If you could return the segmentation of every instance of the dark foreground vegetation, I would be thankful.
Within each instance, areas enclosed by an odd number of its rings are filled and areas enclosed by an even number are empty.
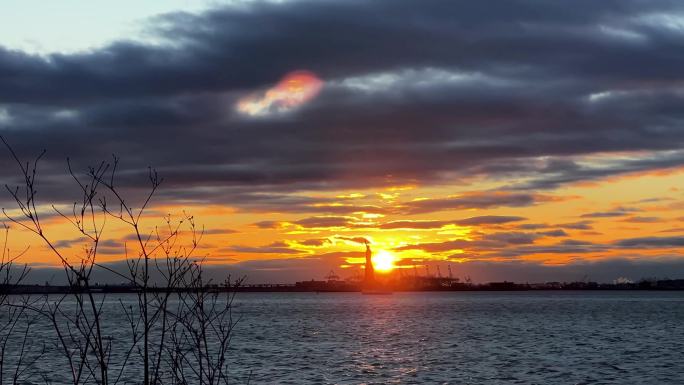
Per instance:
[[[155,225],[150,223],[152,216],[146,212],[162,181],[154,170],[149,169],[149,189],[142,193],[129,185],[120,189],[116,177],[118,158],[78,172],[67,159],[68,177],[72,179],[75,192],[72,206],[37,199],[37,167],[42,154],[30,162],[22,161],[2,137],[20,172],[18,186],[5,185],[15,207],[2,209],[8,223],[32,234],[61,266],[66,287],[34,291],[35,286],[24,285],[30,275],[30,268],[16,265],[17,258],[28,250],[12,253],[8,247],[9,226],[5,226],[5,240],[0,268],[0,384],[204,384],[208,385],[228,383],[226,363],[229,343],[234,324],[231,308],[237,282],[226,280],[221,291],[204,290],[211,282],[204,278],[201,258],[194,257],[204,231],[196,226],[193,217],[186,215],[177,220],[167,215]],[[118,271],[100,263],[98,255],[108,240],[104,235],[107,225],[128,228],[125,269]],[[96,285],[91,278],[94,269],[104,269],[117,276],[134,296],[135,300],[112,305],[106,291]],[[54,234],[46,224],[50,218],[60,218],[71,225],[82,244],[78,250],[59,244],[64,234]],[[49,374],[36,369],[39,361],[51,362]],[[114,329],[123,329],[127,333],[114,335]]]

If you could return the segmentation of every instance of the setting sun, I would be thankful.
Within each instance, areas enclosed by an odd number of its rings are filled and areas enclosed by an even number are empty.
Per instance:
[[[373,267],[378,271],[383,272],[387,272],[393,270],[396,266],[394,264],[396,260],[395,256],[389,252],[384,250],[380,250],[372,256]]]

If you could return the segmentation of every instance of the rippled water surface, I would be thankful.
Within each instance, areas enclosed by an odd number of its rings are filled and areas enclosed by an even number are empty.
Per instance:
[[[471,293],[455,292],[451,293],[398,293],[382,296],[369,296],[356,293],[312,294],[240,294],[236,311],[242,316],[233,344],[233,375],[236,380],[246,379],[250,371],[252,383],[326,384],[376,384],[397,383],[416,384],[680,384],[684,383],[684,292],[477,292]]]
[[[240,293],[235,300],[234,316],[239,319],[231,345],[229,370],[232,384],[493,384],[684,384],[684,292],[453,292],[449,293],[400,293],[372,296],[355,293]],[[126,338],[126,326],[119,312],[120,303],[135,302],[135,296],[107,296],[105,303],[107,318],[104,326],[115,342]],[[64,383],[68,380],[57,351],[51,351],[32,369],[47,374],[54,384]],[[30,337],[33,345],[51,340],[51,328],[35,325]],[[136,383],[139,377],[132,366],[123,374],[129,383]],[[114,351],[114,359],[123,352]]]

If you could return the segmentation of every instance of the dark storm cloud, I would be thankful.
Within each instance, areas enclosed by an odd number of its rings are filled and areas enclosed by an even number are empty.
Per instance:
[[[55,241],[51,244],[57,249],[84,246],[92,247],[92,243],[90,239],[85,237],[79,237],[81,238],[69,239],[64,239]],[[98,252],[101,252],[105,249],[110,250],[116,250],[116,253],[122,254],[125,246],[123,242],[117,240],[109,239],[105,239],[98,242]]]
[[[551,227],[551,225],[543,223],[529,223],[527,224],[521,224],[516,226],[516,228],[523,230],[535,230],[546,229],[550,227]]]
[[[511,222],[521,221],[527,219],[519,216],[493,216],[478,216],[459,220],[449,221],[425,220],[400,220],[383,223],[378,226],[378,228],[385,229],[438,229],[448,225],[473,226],[480,226],[494,224],[503,224]]]
[[[497,241],[515,245],[524,244],[533,244],[540,236],[536,234],[525,233],[519,232],[498,232],[500,233],[486,234],[482,239]]]
[[[344,227],[353,226],[356,221],[356,218],[350,217],[343,217],[332,216],[328,217],[310,217],[295,221],[293,223],[299,226],[307,228],[321,228],[340,227]]]
[[[395,248],[400,251],[413,250],[420,250],[430,253],[436,253],[453,252],[461,249],[469,253],[475,253],[482,257],[494,257],[517,258],[527,255],[538,254],[583,254],[604,251],[609,249],[607,245],[594,244],[590,242],[568,239],[549,245],[533,245],[537,240],[546,237],[563,237],[560,233],[549,234],[517,232],[500,232],[489,234],[477,234],[476,238],[472,240],[459,239],[437,242],[411,244]],[[457,258],[464,258],[459,253]]]
[[[611,249],[608,246],[589,242],[572,240],[568,239],[551,245],[532,245],[507,248],[493,251],[492,256],[511,258],[517,258],[526,256],[539,254],[584,255],[589,254],[596,255]]]
[[[542,232],[536,233],[543,236],[552,237],[565,237],[569,235],[568,233],[561,229],[557,229],[557,230],[544,231]]]
[[[74,246],[83,245],[88,245],[87,241],[89,240],[85,237],[80,237],[82,238],[69,239],[65,239],[59,240],[54,242],[54,247],[59,249],[60,248],[66,248]]]
[[[463,225],[476,225],[501,224],[520,221],[526,220],[526,218],[517,216],[498,216],[491,215],[487,216],[482,216],[472,217],[465,219],[457,221],[458,224]]]
[[[280,228],[283,222],[267,220],[268,221],[262,221],[254,223],[253,225],[261,229],[275,229]]]
[[[369,229],[376,228],[388,230],[404,229],[405,230],[418,230],[439,229],[449,225],[468,226],[478,226],[497,225],[526,220],[526,218],[517,216],[501,216],[492,215],[488,216],[480,216],[457,220],[400,220],[392,221],[376,224],[372,222],[365,222],[355,217],[347,216],[319,216],[309,217],[290,222],[280,221],[261,221],[253,224],[254,226],[264,229],[275,229],[292,225],[310,229],[335,228],[342,228]]]
[[[491,215],[487,216],[479,216],[456,220],[399,220],[386,222],[377,224],[370,222],[365,222],[355,217],[345,216],[319,216],[309,217],[290,222],[278,221],[261,221],[253,224],[254,226],[264,229],[276,229],[290,225],[294,225],[306,228],[342,228],[369,229],[376,228],[388,230],[404,229],[405,230],[418,230],[439,229],[449,225],[468,226],[478,226],[497,225],[526,220],[526,218],[517,216],[504,216]]]
[[[668,248],[679,247],[684,246],[684,237],[642,237],[636,238],[624,239],[616,242],[615,244],[620,247],[627,248]]]
[[[148,26],[162,43],[118,42],[89,52],[36,56],[0,48],[0,129],[25,157],[47,147],[42,193],[57,200],[70,201],[61,179],[64,158],[69,155],[80,169],[114,152],[122,157],[122,185],[133,188],[144,180],[146,165],[158,166],[166,179],[161,199],[169,201],[231,204],[247,211],[320,213],[342,215],[382,208],[326,205],[324,199],[292,197],[291,192],[465,181],[471,176],[510,177],[514,189],[553,189],[563,184],[684,165],[681,103],[684,99],[679,91],[683,63],[681,31],[666,20],[682,16],[684,4],[674,1],[575,1],[570,8],[565,3],[516,0],[477,4],[470,2],[388,0],[294,1],[277,4],[265,2],[219,8],[199,15],[179,13],[157,17]],[[237,98],[268,86],[290,71],[304,68],[314,71],[327,82],[319,98],[293,113],[252,119],[240,116],[232,109]],[[522,207],[540,202],[535,195],[522,193],[417,201],[406,206],[411,214],[465,208]],[[642,155],[614,161],[582,162],[582,156],[637,150]],[[16,174],[3,157],[1,176],[8,180]]]
[[[237,230],[229,229],[206,229],[202,231],[203,236],[204,235],[225,235],[238,233],[238,231]]]
[[[455,223],[452,221],[422,220],[398,220],[380,224],[377,228],[386,229],[418,229],[422,230],[427,229],[438,229],[443,227]]]
[[[268,245],[252,247],[254,246],[231,246],[224,249],[220,249],[219,251],[234,252],[245,253],[268,254],[298,254],[303,253],[299,250],[293,249],[287,244],[283,242],[274,242]]]
[[[684,232],[684,228],[680,227],[681,228],[673,228],[660,231],[658,232],[663,233],[679,233]]]
[[[679,55],[659,49],[674,45],[675,32],[638,20],[639,16],[680,11],[683,5],[671,1],[577,2],[569,13],[566,4],[543,4],[529,0],[512,1],[478,5],[431,0],[420,2],[390,0],[370,2],[353,1],[296,1],[283,4],[259,3],[215,10],[198,16],[180,13],[161,17],[152,25],[171,45],[153,46],[130,42],[119,42],[93,52],[68,55],[58,54],[43,58],[6,50],[2,52],[2,72],[12,76],[4,81],[1,97],[8,102],[65,102],[98,98],[122,98],[257,87],[272,82],[292,68],[311,68],[329,79],[404,67],[453,66],[477,69],[490,68],[502,73],[526,71],[510,67],[515,64],[529,64],[538,76],[585,74],[600,79],[614,79],[623,76],[654,78],[678,77]],[[656,57],[633,56],[633,66],[615,69],[620,63],[618,54],[650,54]],[[539,58],[551,59],[554,52],[562,55],[549,61],[548,68],[539,68]],[[653,63],[657,68],[642,69],[643,63]],[[265,59],[271,59],[269,65],[257,66]],[[573,53],[587,55],[574,58]]]
[[[565,169],[561,167],[557,168],[540,167],[536,169],[536,176],[530,181],[513,185],[513,189],[533,189],[540,190],[553,189],[567,183],[596,181],[607,177],[642,172],[657,169],[667,169],[681,166],[684,162],[684,154],[680,151],[658,151],[650,153],[642,159],[614,160],[598,166],[594,165],[590,167],[577,165],[572,162],[566,162],[571,165]],[[625,134],[632,135],[628,130]]]
[[[501,232],[489,234],[477,234],[474,240],[457,239],[438,242],[433,242],[405,245],[395,249],[400,251],[419,250],[429,253],[436,253],[453,252],[461,250],[483,258],[504,258],[515,259],[526,256],[539,254],[588,255],[600,256],[607,252],[618,250],[670,249],[684,246],[684,237],[646,237],[622,239],[607,243],[598,243],[575,239],[564,239],[553,244],[541,245],[535,244],[536,240],[546,237],[563,237],[568,235],[561,231],[557,232],[537,233],[511,232]],[[463,254],[456,254],[456,258],[464,258]]]
[[[594,222],[588,220],[585,220],[581,221],[568,223],[564,223],[556,226],[564,229],[581,230],[591,230],[594,228],[590,225]]]
[[[426,252],[435,253],[443,252],[448,251],[458,250],[473,246],[474,242],[462,239],[457,239],[448,241],[440,242],[433,242],[409,245],[401,246],[394,249],[400,251],[415,250],[421,250]]]
[[[607,218],[620,217],[624,216],[629,215],[629,212],[623,211],[607,211],[605,212],[595,212],[581,215],[580,217],[585,218]]]
[[[658,217],[636,216],[635,216],[623,219],[624,222],[637,223],[656,223],[664,221],[662,220],[664,219]]]
[[[449,210],[459,210],[476,208],[481,209],[493,208],[505,206],[512,207],[520,207],[531,206],[541,202],[552,200],[550,197],[539,195],[523,193],[489,192],[475,192],[447,198],[429,199],[413,201],[405,204],[408,212],[412,214]]]
[[[313,239],[309,239],[298,241],[297,242],[298,244],[306,246],[315,247],[321,247],[332,243],[331,239],[325,238],[315,238]]]

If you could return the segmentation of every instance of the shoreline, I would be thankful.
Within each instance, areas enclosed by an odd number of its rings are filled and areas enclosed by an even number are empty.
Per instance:
[[[398,284],[386,286],[390,292],[476,292],[499,291],[648,291],[684,291],[684,278],[674,280],[643,281],[634,283],[559,282],[537,283],[492,282],[481,284],[469,284],[457,282],[445,282],[441,280],[419,285]],[[249,284],[237,286],[213,285],[206,286],[202,291],[209,292],[252,292],[275,293],[302,293],[306,292],[331,293],[362,292],[361,285],[352,283],[320,281],[305,281],[292,284]],[[0,287],[0,293],[17,295],[36,294],[69,294],[90,292],[107,294],[112,293],[124,294],[129,293],[135,294],[140,292],[139,288],[128,285],[92,285],[89,290],[82,287],[73,287],[65,285],[42,285],[36,284],[5,287]],[[150,287],[149,292],[167,292],[166,287]],[[182,290],[174,289],[177,293]]]

